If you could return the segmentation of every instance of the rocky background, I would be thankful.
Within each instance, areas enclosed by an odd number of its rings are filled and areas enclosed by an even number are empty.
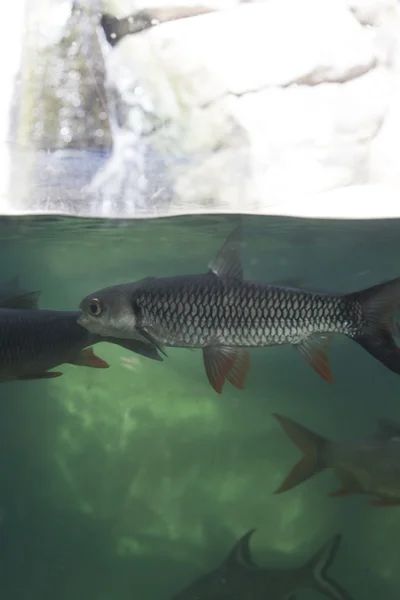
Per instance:
[[[265,0],[254,1],[220,0],[197,2],[178,0],[173,4],[162,0],[116,0],[74,3],[46,0],[51,9],[39,13],[34,2],[27,7],[27,37],[13,124],[17,139],[18,177],[12,178],[11,193],[16,210],[114,217],[149,216],[203,212],[246,212],[362,217],[400,215],[397,198],[400,181],[400,4],[398,0]],[[99,13],[130,18],[106,29]]]

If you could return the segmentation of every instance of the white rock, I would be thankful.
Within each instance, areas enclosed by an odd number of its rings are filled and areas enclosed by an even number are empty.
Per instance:
[[[348,0],[348,5],[351,10],[359,21],[362,23],[370,25],[381,25],[386,22],[389,21],[399,13],[399,4],[398,0]]]
[[[202,104],[219,95],[222,89],[235,95],[269,86],[283,86],[298,82],[314,85],[323,81],[344,81],[359,75],[373,67],[377,60],[376,51],[369,32],[364,29],[342,4],[334,0],[305,0],[300,3],[296,0],[271,0],[265,3],[241,5],[236,10],[220,12],[168,23],[150,30],[143,35],[133,36],[122,42],[125,46],[124,53],[135,70],[145,81],[150,78],[154,87],[154,79],[164,74],[164,78],[180,78],[178,85],[193,89],[196,104]],[[207,80],[213,92],[202,89]]]
[[[237,0],[175,0],[108,0],[103,8],[121,16],[140,9],[158,6],[199,4],[221,9],[214,13],[167,23],[122,40],[107,56],[108,85],[121,91],[127,103],[122,105],[120,127],[116,129],[113,157],[92,183],[93,199],[92,216],[148,216],[152,215],[211,212],[246,212],[351,218],[400,216],[400,167],[400,1],[391,0],[270,0],[241,3]],[[133,203],[135,184],[141,191],[140,202]],[[157,205],[155,199],[161,195],[164,201]],[[123,132],[121,123],[130,129]]]
[[[123,40],[109,59],[110,78],[116,81],[119,68],[130,66],[157,117],[166,123],[151,138],[151,143],[169,155],[184,157],[184,163],[172,167],[169,174],[174,192],[172,210],[192,211],[193,206],[202,211],[225,210],[267,211],[271,205],[287,201],[294,196],[313,195],[325,190],[368,182],[371,144],[383,123],[388,108],[392,82],[391,72],[379,63],[380,54],[373,33],[358,22],[343,3],[332,0],[304,0],[300,6],[297,0],[271,0],[265,3],[246,4],[232,11],[221,12],[169,23]]]
[[[103,3],[103,12],[108,12],[120,17],[134,13],[135,11],[157,7],[173,7],[185,6],[183,7],[198,5],[212,8],[216,10],[222,10],[232,8],[240,4],[241,0],[168,0],[105,0]]]

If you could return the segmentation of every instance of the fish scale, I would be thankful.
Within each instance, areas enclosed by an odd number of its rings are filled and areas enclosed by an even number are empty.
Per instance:
[[[132,301],[140,308],[138,322],[142,327],[150,329],[164,345],[202,347],[214,344],[245,347],[267,346],[290,343],[295,345],[313,333],[335,332],[350,335],[359,328],[359,322],[354,321],[354,308],[348,305],[344,298],[286,289],[284,293],[276,287],[244,281],[239,288],[236,280],[230,279],[223,280],[213,275],[194,275],[189,282],[187,276],[174,278],[166,294],[164,280],[151,280],[132,295]],[[178,326],[180,335],[177,339]]]
[[[216,257],[210,263],[208,273],[164,278],[149,277],[143,280],[102,289],[88,296],[80,302],[81,315],[78,322],[89,331],[105,336],[117,336],[141,340],[160,350],[164,346],[202,348],[205,370],[212,387],[220,394],[226,380],[239,389],[243,390],[251,359],[247,348],[291,344],[323,379],[331,383],[333,379],[329,364],[328,350],[331,334],[343,334],[356,342],[394,373],[400,374],[400,353],[392,334],[392,313],[400,303],[400,278],[347,294],[317,292],[290,286],[244,280],[240,256],[240,227],[228,237]]]

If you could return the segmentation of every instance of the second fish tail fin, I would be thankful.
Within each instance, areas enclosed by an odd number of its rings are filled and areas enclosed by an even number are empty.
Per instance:
[[[322,436],[297,423],[291,419],[275,413],[273,415],[290,438],[294,443],[302,452],[303,456],[297,464],[292,469],[289,474],[278,489],[274,493],[276,494],[285,492],[295,487],[328,467],[327,460],[327,452],[330,442]]]
[[[328,576],[328,571],[335,559],[341,543],[342,535],[336,535],[313,555],[311,559],[305,564],[302,570],[304,574],[305,583],[305,587],[318,590],[323,595],[331,600],[352,600],[348,592],[338,583]]]
[[[350,336],[368,352],[393,372],[400,374],[400,349],[396,344],[393,336],[394,328],[393,313],[400,304],[400,277],[392,280],[346,296],[351,301],[355,303],[361,311],[361,325],[359,331]]]

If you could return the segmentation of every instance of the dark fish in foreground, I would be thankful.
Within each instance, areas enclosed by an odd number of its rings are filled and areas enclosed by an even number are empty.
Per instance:
[[[115,46],[118,42],[126,36],[139,33],[142,31],[165,22],[207,14],[215,11],[214,9],[199,5],[200,6],[178,6],[156,7],[138,11],[126,17],[120,19],[108,14],[102,14],[100,22],[101,26],[105,34],[107,41],[111,46]]]
[[[341,586],[328,576],[327,572],[335,558],[340,546],[341,536],[337,535],[323,547],[303,566],[290,569],[275,569],[262,568],[256,565],[253,559],[249,544],[251,536],[255,532],[254,528],[244,535],[235,545],[228,556],[218,568],[198,578],[190,585],[174,596],[172,600],[296,600],[295,591],[302,589],[315,589],[331,600],[351,600],[350,596]]]
[[[80,304],[81,314],[78,322],[90,331],[106,336],[139,338],[158,347],[169,346],[192,348],[202,348],[205,368],[209,381],[217,392],[221,392],[227,378],[237,389],[243,389],[250,363],[247,347],[261,347],[285,344],[293,345],[318,374],[329,382],[333,381],[327,353],[333,332],[342,334],[355,341],[393,372],[400,374],[400,352],[391,334],[391,313],[400,303],[400,278],[364,290],[346,294],[332,294],[244,280],[240,257],[239,228],[230,236],[217,256],[210,264],[208,273],[164,278],[149,278],[132,283],[105,288],[86,297]]]
[[[329,495],[333,497],[341,497],[357,494],[366,494],[376,496],[376,500],[370,500],[367,504],[377,507],[400,506],[400,423],[387,420],[378,420],[378,430],[374,436],[355,442],[333,442],[282,415],[276,414],[274,416],[291,439],[303,453],[303,458],[295,465],[286,479],[275,493],[281,493],[291,489],[327,468],[332,468],[341,482],[341,487]]]
[[[108,363],[95,355],[91,345],[101,341],[105,341],[117,344],[130,350],[156,360],[161,360],[156,349],[147,344],[134,340],[120,340],[112,338],[103,339],[99,336],[91,334],[77,324],[78,312],[39,310],[36,304],[38,293],[25,295],[25,305],[31,307],[22,309],[8,308],[0,308],[0,382],[15,380],[38,379],[49,379],[60,376],[61,372],[48,371],[64,363],[97,368],[108,368]],[[10,299],[10,305],[15,304],[14,299]],[[24,304],[21,299],[20,304]]]

